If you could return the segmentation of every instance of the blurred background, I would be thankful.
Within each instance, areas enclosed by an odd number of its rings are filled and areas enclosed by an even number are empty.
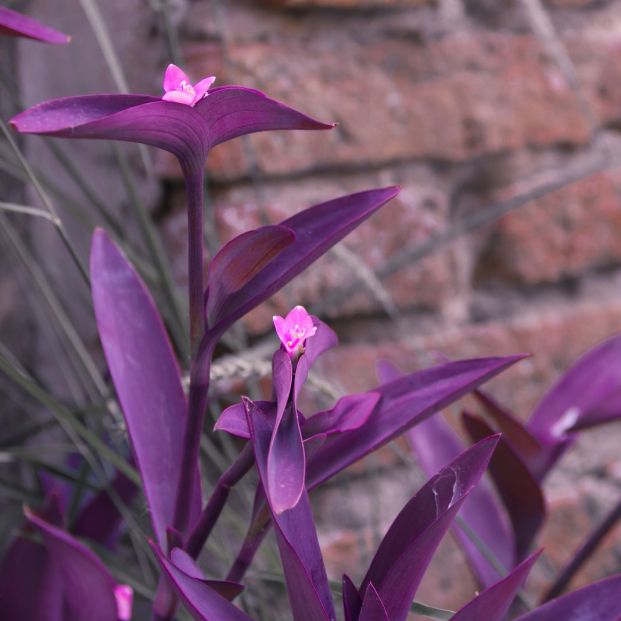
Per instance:
[[[216,74],[218,85],[235,83],[259,89],[319,119],[339,123],[331,132],[265,133],[217,146],[208,160],[208,243],[211,248],[247,229],[291,215],[302,208],[339,195],[380,185],[401,184],[401,195],[271,301],[252,313],[226,341],[219,368],[227,386],[249,375],[259,382],[276,341],[271,336],[271,317],[302,303],[336,328],[342,345],[321,359],[311,402],[376,385],[375,361],[387,357],[406,372],[437,362],[434,352],[457,358],[530,352],[534,354],[490,384],[493,393],[525,419],[543,392],[581,353],[621,328],[621,3],[612,0],[108,0],[37,0],[5,3],[73,36],[71,45],[52,49],[31,42],[0,40],[3,81],[0,110],[5,120],[24,107],[57,96],[124,90],[160,94],[162,73],[169,61],[181,65],[195,79]],[[128,243],[142,244],[132,203],[138,195],[157,223],[179,287],[186,283],[184,184],[174,158],[161,152],[95,142],[56,142],[56,153],[43,138],[19,140],[34,170],[40,174],[80,252],[86,257],[93,224],[109,225],[101,211],[112,213]],[[329,575],[337,581],[344,570],[357,578],[394,515],[424,479],[395,446],[366,459],[313,497]],[[587,531],[621,496],[621,428],[610,426],[586,433],[547,482],[549,516],[542,540],[548,551],[531,579],[539,590],[567,560]],[[73,395],[63,370],[64,351],[7,234],[1,237],[0,326],[2,338],[23,365],[61,394]],[[88,295],[50,224],[19,217],[10,219],[26,250],[37,260],[58,295],[69,302],[67,313],[94,353],[100,357]],[[453,542],[445,541],[417,599],[455,609],[476,589]],[[621,531],[616,530],[573,582],[573,588],[621,570]],[[34,204],[38,201],[1,146],[0,181],[3,199]],[[7,436],[28,403],[2,380],[4,430]],[[87,180],[87,189],[70,174],[63,157]]]

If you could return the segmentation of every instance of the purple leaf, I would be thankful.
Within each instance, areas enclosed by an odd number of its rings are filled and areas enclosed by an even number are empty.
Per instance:
[[[466,360],[448,363],[416,372],[374,389],[383,397],[365,425],[346,434],[330,436],[307,463],[307,484],[309,488],[316,486],[427,418],[484,382],[490,379],[525,356],[515,356]]]
[[[64,608],[63,621],[113,621],[117,621],[117,606],[114,592],[117,584],[105,566],[92,551],[65,532],[53,526],[27,510],[26,515],[28,519],[42,534],[45,546],[61,579],[64,598]]]
[[[141,475],[155,534],[162,547],[167,546],[166,527],[173,523],[174,505],[181,463],[186,404],[178,366],[164,326],[151,296],[142,281],[121,252],[101,229],[94,233],[91,252],[91,275],[93,300],[100,338],[126,422],[137,465]],[[193,506],[194,518],[198,515],[200,501],[199,478],[197,472]]]
[[[372,583],[369,583],[366,590],[358,619],[358,621],[390,621],[387,611],[378,592]]]
[[[152,543],[152,547],[160,564],[172,583],[175,589],[193,617],[198,621],[252,621],[251,618],[209,586],[202,579],[186,573],[164,555],[160,549]]]
[[[608,411],[609,402],[620,403],[621,393],[619,382],[618,370],[621,365],[621,334],[605,341],[582,356],[543,398],[536,407],[528,423],[528,429],[533,433],[546,449],[549,455],[547,470],[551,467],[564,451],[572,444],[574,437],[570,430],[590,419],[597,420],[600,410]]]
[[[245,285],[272,260],[289,245],[294,242],[295,237],[292,231],[286,227],[276,225],[263,227],[239,235],[222,247],[213,258],[209,266],[207,290],[207,302],[206,311],[209,323],[217,323],[221,318],[219,311],[221,307],[225,305],[229,296],[238,291]]]
[[[50,100],[32,107],[13,118],[10,122],[18,132],[51,135],[70,138],[109,139],[142,143],[169,151],[178,158],[186,174],[201,171],[209,149],[217,144],[241,135],[274,129],[329,129],[334,126],[324,124],[268,98],[258,91],[236,86],[228,86],[211,90],[210,94],[193,107],[145,95],[99,94]]]
[[[63,590],[61,578],[45,546],[24,536],[31,535],[34,530],[33,526],[26,523],[22,531],[9,546],[0,565],[0,607],[4,621],[21,621],[28,619],[39,621],[63,621]],[[38,512],[42,518],[60,526],[62,520],[58,498],[53,494],[47,500],[45,506]]]
[[[503,437],[529,466],[532,472],[537,471],[545,459],[545,453],[540,443],[524,424],[509,410],[488,393],[480,388],[472,393],[481,404],[485,411],[497,426],[499,431],[503,433]]]
[[[490,483],[484,478],[465,501],[459,514],[469,527],[492,553],[497,561],[508,571],[515,565],[515,540],[506,515],[501,509]],[[433,475],[457,457],[465,448],[464,444],[439,413],[410,430],[407,437],[420,464],[428,477]],[[453,529],[472,566],[481,584],[488,586],[495,583],[501,576],[498,571],[459,525],[455,524]]]
[[[488,588],[451,617],[451,621],[478,621],[482,620],[489,621],[503,621],[510,606],[529,573],[532,567],[542,552],[540,551],[531,556],[519,565],[507,576],[492,586]]]
[[[307,495],[304,491],[298,503],[291,509],[279,514],[270,506],[271,513],[275,524],[276,534],[294,620],[299,621],[329,621],[335,617],[330,591]],[[274,425],[273,409],[266,411],[260,408],[258,404],[244,399],[257,467],[263,487],[267,479],[267,463],[269,447]]]
[[[490,473],[511,520],[515,536],[515,553],[518,560],[524,559],[545,518],[545,501],[541,487],[519,455],[512,448],[509,444],[502,439],[490,464]],[[471,438],[476,441],[494,432],[482,418],[463,412],[462,417],[466,429]]]
[[[309,208],[281,222],[280,225],[291,229],[295,236],[295,242],[287,247],[249,282],[235,293],[222,308],[219,315],[225,318],[211,328],[211,333],[205,337],[209,342],[218,336],[238,319],[276,292],[342,239],[387,202],[398,194],[399,188],[389,187],[344,196]]]
[[[362,599],[351,579],[345,574],[342,581],[342,591],[345,621],[358,621],[358,619],[362,605]]]
[[[236,597],[244,590],[244,586],[238,583],[228,581],[208,580],[203,572],[190,555],[182,549],[176,547],[172,549],[170,557],[171,562],[181,571],[193,578],[197,578],[228,600],[231,601]]]
[[[375,587],[391,621],[405,621],[418,586],[435,551],[465,499],[480,480],[498,442],[498,436],[492,436],[471,447],[429,481],[407,504],[395,519],[381,543],[358,592],[365,592],[371,582]]]
[[[621,575],[617,575],[610,578],[602,580],[547,603],[533,611],[519,617],[516,621],[619,621],[621,617]]]
[[[214,431],[224,431],[232,435],[245,439],[249,439],[250,437],[245,410],[244,404],[240,402],[228,407],[221,413],[214,426]],[[270,401],[260,401],[261,407],[267,407],[267,404],[274,404]]]
[[[332,409],[314,414],[305,421],[302,428],[303,437],[307,439],[320,434],[329,435],[348,432],[357,429],[366,423],[379,403],[381,396],[378,392],[368,392],[360,394],[347,395],[338,400]]]
[[[0,35],[14,36],[27,38],[51,44],[67,44],[70,40],[69,36],[61,32],[55,30],[35,20],[5,7],[0,7]]]
[[[81,509],[73,529],[74,534],[79,537],[86,537],[111,549],[115,547],[118,540],[122,517],[116,505],[108,492],[104,489],[96,495]],[[110,486],[121,502],[129,505],[138,491],[134,482],[125,476],[122,472],[118,472],[112,480]]]

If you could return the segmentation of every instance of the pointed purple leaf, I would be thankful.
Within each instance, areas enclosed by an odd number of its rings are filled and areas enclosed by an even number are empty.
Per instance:
[[[517,560],[522,560],[527,554],[532,543],[543,523],[546,511],[543,492],[539,484],[521,458],[508,443],[502,439],[490,464],[490,473],[495,483],[499,494],[506,508],[510,518],[515,536],[515,552]],[[461,416],[466,429],[473,441],[477,441],[493,432],[490,426],[481,418],[465,412]]]
[[[222,247],[214,257],[209,265],[207,291],[207,302],[206,311],[209,323],[216,323],[222,318],[219,312],[220,308],[225,305],[229,296],[238,291],[263,269],[281,252],[294,241],[295,237],[292,231],[286,227],[277,225],[272,225],[246,232],[236,237]]]
[[[105,566],[92,551],[67,533],[55,527],[28,511],[26,514],[28,519],[42,534],[45,546],[62,580],[64,599],[64,610],[63,621],[82,621],[87,618],[91,621],[117,621],[117,607],[114,591],[116,582]]]
[[[114,501],[106,490],[102,490],[87,502],[78,515],[73,531],[76,536],[88,538],[111,549],[115,547],[118,540],[122,523],[122,517]],[[121,502],[129,505],[138,491],[135,483],[125,476],[122,472],[118,472],[112,480],[110,486]]]
[[[619,621],[621,617],[621,575],[617,575],[600,581],[551,601],[533,611],[519,617],[516,621]]]
[[[488,588],[451,617],[451,621],[478,621],[482,620],[489,621],[503,621],[511,604],[528,575],[532,567],[542,552],[540,551],[531,556],[519,565],[507,576],[492,586]]]
[[[251,618],[209,586],[200,578],[195,577],[186,573],[165,556],[157,546],[151,544],[160,564],[172,583],[176,591],[194,619],[198,621],[252,621]]]
[[[166,527],[172,524],[182,453],[186,406],[179,368],[162,321],[149,292],[140,278],[124,256],[101,229],[94,233],[91,254],[91,275],[93,300],[100,338],[126,422],[137,465],[141,475],[155,534],[162,547],[167,546]],[[197,488],[194,493],[193,520],[200,510],[199,477],[195,476]]]
[[[39,621],[63,621],[63,594],[61,578],[44,545],[18,535],[8,548],[0,564],[0,608],[4,621],[22,621],[28,619]]]
[[[390,621],[387,611],[378,592],[372,583],[369,583],[366,590],[358,619],[358,621]]]
[[[506,515],[500,506],[489,481],[483,478],[464,503],[459,515],[486,546],[503,568],[509,570],[515,565],[515,540]],[[427,476],[432,476],[456,458],[465,448],[464,444],[439,413],[410,430],[407,437],[420,464]],[[502,575],[479,549],[469,536],[459,525],[455,523],[453,530],[481,584],[488,586],[495,583]]]
[[[487,392],[482,389],[478,389],[472,393],[483,407],[486,413],[494,422],[497,426],[499,431],[503,433],[503,437],[530,467],[531,471],[537,470],[537,464],[544,461],[545,457],[543,448],[537,439],[519,419],[519,418]]]
[[[405,621],[415,594],[426,569],[436,549],[468,495],[480,480],[497,445],[499,436],[492,436],[471,447],[429,481],[407,504],[395,519],[381,543],[373,559],[359,591],[365,591],[371,582],[375,586],[391,621]]]
[[[23,37],[51,44],[67,44],[70,40],[69,36],[61,32],[55,30],[29,17],[5,7],[0,7],[0,35]]]
[[[335,618],[334,610],[326,573],[307,495],[305,491],[294,508],[279,514],[270,506],[293,615],[294,621],[329,621]],[[264,487],[267,479],[267,459],[274,423],[273,410],[265,411],[252,401],[245,399],[245,403],[258,471]]]
[[[538,439],[549,452],[548,470],[573,441],[575,436],[569,430],[591,417],[596,418],[600,409],[606,409],[609,400],[619,404],[621,397],[621,388],[619,384],[618,370],[621,365],[621,334],[607,340],[584,354],[572,368],[564,374],[556,384],[543,398],[536,407],[528,423],[528,428]]]
[[[279,223],[292,230],[295,235],[295,242],[285,249],[247,284],[231,297],[226,305],[222,307],[220,315],[225,316],[220,323],[212,327],[213,333],[207,337],[211,340],[224,331],[242,316],[271,296],[342,239],[387,202],[398,194],[399,188],[389,187],[344,196],[309,208]]]
[[[345,574],[342,581],[342,591],[345,621],[358,621],[358,619],[362,605],[362,599],[351,579]]]
[[[326,125],[268,98],[260,92],[236,86],[228,86],[213,90],[200,103],[193,107],[145,95],[101,94],[54,99],[34,106],[14,117],[10,122],[18,132],[42,134],[71,138],[119,140],[142,143],[166,150],[176,155],[185,171],[197,172],[202,169],[209,149],[217,144],[241,135],[273,129],[329,129],[333,125]]]
[[[417,372],[373,389],[382,395],[382,399],[365,425],[346,434],[329,437],[308,462],[307,473],[307,486],[313,487],[330,478],[348,466],[406,431],[512,365],[524,356],[516,356],[475,359],[447,363]]]
[[[191,556],[182,549],[176,547],[171,550],[170,560],[177,568],[189,576],[200,580],[230,602],[244,590],[244,585],[230,581],[209,580]]]
[[[209,148],[226,141],[246,134],[272,130],[289,130],[293,129],[304,130],[332,129],[335,125],[320,122],[277,101],[269,98],[260,91],[232,85],[211,89],[208,96],[199,102],[194,109],[203,119],[207,127],[208,143]]]
[[[249,439],[250,435],[244,406],[241,401],[228,407],[221,413],[214,426],[214,431],[224,431],[232,435],[245,439]],[[259,403],[263,404],[274,403],[265,401]]]
[[[273,389],[276,402],[276,408],[267,461],[266,493],[275,512],[281,513],[295,506],[303,492],[306,460],[298,416],[291,393],[293,378],[293,370],[291,358],[284,350],[278,349],[273,356]]]
[[[303,436],[307,439],[319,434],[331,435],[356,430],[366,423],[376,408],[381,398],[380,394],[376,392],[368,392],[359,394],[347,395],[338,400],[332,409],[316,413],[305,421],[302,428]]]

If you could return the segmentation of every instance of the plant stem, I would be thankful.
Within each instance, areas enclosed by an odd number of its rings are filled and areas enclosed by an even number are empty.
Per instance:
[[[266,514],[260,514],[257,522],[251,525],[240,550],[227,575],[225,580],[235,582],[240,582],[249,568],[258,549],[263,540],[269,531],[271,523]]]
[[[186,546],[186,550],[194,559],[198,556],[217,521],[225,505],[231,489],[251,468],[254,462],[254,454],[251,443],[248,442],[235,461],[219,478],[207,504],[189,537]]]
[[[204,306],[203,260],[204,196],[204,172],[202,168],[197,172],[185,175],[187,198],[188,220],[188,271],[189,293],[190,333],[191,352],[193,361],[196,355],[200,341],[205,329]]]
[[[593,530],[571,560],[565,567],[544,595],[542,599],[542,603],[550,600],[560,595],[565,589],[571,580],[600,544],[605,537],[621,518],[621,499],[595,530]]]

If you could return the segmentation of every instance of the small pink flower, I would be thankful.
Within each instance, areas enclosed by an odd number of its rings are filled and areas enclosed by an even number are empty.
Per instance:
[[[183,70],[173,64],[169,64],[164,75],[163,86],[164,91],[163,100],[175,102],[190,106],[193,106],[208,95],[208,90],[214,82],[216,78],[212,76],[204,79],[193,85],[188,77]]]
[[[132,616],[133,602],[133,590],[129,585],[119,584],[114,588],[114,595],[116,600],[118,621],[130,621]]]
[[[315,335],[317,328],[314,324],[312,318],[303,306],[296,306],[289,312],[285,318],[278,316],[273,317],[274,325],[278,336],[288,354],[292,357],[296,357],[304,353],[305,340]]]

